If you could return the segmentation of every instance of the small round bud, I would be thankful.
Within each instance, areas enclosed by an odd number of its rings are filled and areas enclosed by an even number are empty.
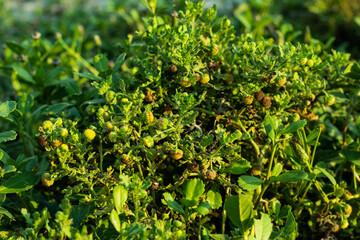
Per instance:
[[[215,44],[211,46],[211,55],[214,56],[217,54],[218,54],[219,50],[220,49],[218,45]]]
[[[307,58],[302,58],[304,59],[301,59],[300,63],[301,65],[305,65],[307,62],[308,61]]]
[[[49,186],[53,185],[54,181],[54,179],[51,179],[51,175],[48,173],[44,173],[43,175],[42,173],[41,180],[44,186],[45,185],[47,187],[51,187]]]
[[[201,77],[200,74],[197,73],[193,74],[195,75],[195,79],[197,82],[200,81]]]
[[[154,141],[152,137],[151,136],[147,136],[143,138],[142,139],[143,144],[147,147],[150,148],[154,145]]]
[[[154,122],[154,116],[152,112],[150,111],[146,111],[145,114],[145,122],[148,124],[150,124]]]
[[[105,128],[107,132],[109,132],[113,130],[114,128],[113,124],[112,123],[108,121],[108,122],[105,123]]]
[[[234,79],[233,75],[229,73],[226,73],[225,76],[225,80],[226,84],[230,85],[231,84],[233,83]]]
[[[257,176],[261,174],[262,170],[262,165],[260,164],[254,164],[252,168],[252,174],[255,176]]]
[[[209,82],[210,81],[210,77],[209,74],[203,74],[201,77],[200,82],[204,84]]]
[[[191,86],[191,82],[188,77],[182,77],[180,80],[180,85],[186,88]]]
[[[314,63],[311,59],[307,61],[307,65],[310,67],[311,67],[315,64]]]
[[[108,137],[110,141],[110,142],[115,143],[117,140],[118,135],[117,134],[115,131],[111,131],[108,136]]]
[[[169,69],[171,74],[176,74],[178,71],[178,69],[176,65],[171,65]]]
[[[69,151],[69,149],[68,145],[64,144],[61,144],[60,149],[65,152]]]
[[[349,225],[349,223],[347,219],[344,219],[342,220],[340,225],[341,229],[346,229]]]
[[[35,40],[40,39],[41,35],[41,33],[39,32],[35,32],[32,36],[33,39]]]
[[[158,121],[158,125],[159,129],[164,130],[168,128],[169,120],[166,118],[160,118]]]
[[[199,164],[195,163],[189,163],[187,167],[188,167],[188,168],[191,172],[195,172],[199,170]]]
[[[348,204],[346,204],[344,208],[345,213],[346,217],[349,217],[351,215],[352,211],[352,206]]]
[[[249,95],[248,95],[244,97],[244,102],[247,106],[248,105],[252,104],[253,100],[253,97]]]
[[[94,35],[94,41],[95,45],[99,47],[100,45],[101,47],[102,43],[101,39],[99,35]]]
[[[47,120],[43,122],[43,129],[44,131],[48,131],[52,130],[53,126],[53,123],[51,121]]]
[[[287,77],[283,77],[281,78],[277,81],[277,85],[280,86],[281,86],[285,85],[287,81],[286,78]]]
[[[178,149],[171,152],[171,158],[175,160],[178,160],[182,158],[183,156],[183,151],[180,149]]]
[[[208,179],[213,180],[216,178],[217,174],[214,170],[211,169],[207,171],[206,175]]]
[[[91,141],[95,138],[96,134],[93,130],[89,129],[87,129],[84,131],[84,135],[87,140],[87,141]]]
[[[113,105],[117,103],[116,94],[114,91],[109,91],[105,94],[105,98],[108,103]]]
[[[159,187],[159,182],[155,181],[153,181],[151,186],[151,190],[157,190]]]
[[[86,109],[86,111],[88,115],[92,115],[96,113],[96,107],[93,105],[89,105]]]
[[[58,140],[54,140],[52,143],[52,146],[56,148],[59,147],[62,143],[62,142]]]
[[[333,95],[329,95],[325,97],[325,104],[329,106],[333,105],[334,104],[336,100],[334,96]]]

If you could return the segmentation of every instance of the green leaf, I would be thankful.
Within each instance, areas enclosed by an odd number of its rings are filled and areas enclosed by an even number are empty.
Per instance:
[[[360,80],[360,65],[358,63],[354,63],[351,65],[349,65],[345,71],[346,72],[345,75],[346,76],[353,79]]]
[[[360,151],[343,150],[341,150],[340,153],[344,156],[347,161],[349,161],[358,166],[360,166]]]
[[[121,67],[123,64],[125,60],[126,53],[122,53],[117,59],[112,70],[113,73],[117,72]]]
[[[277,163],[274,167],[272,171],[272,172],[271,176],[276,177],[282,172],[283,167],[281,163]]]
[[[33,105],[34,101],[34,97],[30,94],[24,93],[18,101],[17,109],[24,115],[30,110]]]
[[[216,209],[220,208],[222,205],[222,198],[221,194],[217,191],[210,190],[207,192],[207,196],[206,200],[211,206],[211,208]]]
[[[198,179],[199,178],[195,178],[188,181],[183,185],[185,198],[189,200],[198,200],[204,192],[205,190],[205,185],[202,180]]]
[[[240,139],[242,134],[241,133],[239,130],[234,131],[232,134],[226,135],[224,133],[224,143],[226,144],[230,144],[234,142],[236,140]]]
[[[92,74],[88,73],[83,73],[73,72],[74,74],[80,76],[80,77],[92,80],[96,80],[99,81],[103,80],[103,79]]]
[[[2,183],[0,187],[0,194],[16,193],[24,191],[26,191],[32,188],[37,179],[37,177],[31,173],[27,172],[22,172],[24,173],[17,174],[11,177]]]
[[[296,182],[301,181],[307,179],[308,175],[304,170],[292,170],[277,176],[279,177],[272,177],[273,181],[278,181],[286,183],[287,182]]]
[[[4,118],[8,116],[10,113],[16,109],[16,102],[14,101],[8,101],[0,103],[0,117],[4,117]]]
[[[242,188],[249,191],[257,189],[262,184],[262,180],[258,178],[253,176],[243,175],[238,178],[238,185]]]
[[[337,184],[335,178],[325,169],[318,166],[315,166],[315,168],[314,173],[317,174],[319,174],[315,171],[317,170],[324,174],[331,182],[334,186]]]
[[[213,134],[209,134],[211,135],[205,136],[203,137],[200,143],[203,147],[206,147],[213,143],[214,139],[214,135]]]
[[[292,123],[289,125],[278,134],[281,135],[283,134],[295,132],[300,129],[304,127],[307,123],[305,119],[303,119]]]
[[[14,63],[13,65],[12,63],[12,67],[16,74],[25,81],[29,83],[33,83],[34,84],[36,83],[33,78],[27,70],[19,65]]]
[[[163,196],[167,205],[173,210],[179,212],[183,214],[185,214],[185,212],[183,208],[174,200],[170,193],[167,192],[163,194]]]
[[[321,131],[320,132],[320,128],[315,128],[317,129],[312,130],[308,136],[307,137],[307,142],[308,144],[315,140],[317,138]]]
[[[110,216],[110,220],[112,223],[117,232],[120,232],[121,230],[121,224],[120,219],[116,211],[113,209],[111,212]]]
[[[225,170],[225,172],[236,175],[240,175],[245,173],[246,172],[252,167],[250,162],[249,162],[245,160],[241,160],[232,164],[228,167]]]
[[[215,240],[228,240],[230,239],[227,234],[210,234],[210,237]]]
[[[14,219],[12,215],[9,211],[2,207],[0,207],[0,217],[1,219],[3,215],[4,215],[11,219]]]
[[[206,202],[201,203],[198,207],[197,207],[195,211],[199,213],[204,216],[208,214],[211,208],[210,204]]]
[[[251,228],[253,221],[253,209],[252,196],[244,195],[237,195],[235,196],[230,196],[226,198],[225,203],[225,207],[227,215],[230,220],[235,226],[239,228],[242,233],[244,233],[250,228]]]
[[[116,210],[119,215],[122,212],[124,203],[125,203],[128,197],[128,192],[125,188],[124,186],[120,185],[121,186],[117,185],[119,186],[115,186],[113,192],[113,199]]]
[[[107,58],[103,54],[99,54],[94,57],[94,65],[96,69],[100,72],[104,72],[108,70],[109,68],[109,63]]]
[[[266,132],[268,136],[272,141],[274,143],[276,139],[276,133],[277,127],[275,123],[275,119],[269,115],[266,115],[264,123]]]
[[[73,105],[69,104],[70,103],[57,103],[59,104],[55,104],[47,107],[42,113],[42,114],[47,115],[52,115],[56,114],[55,115],[60,113],[65,109]]]
[[[45,82],[46,86],[52,85],[51,84],[59,75],[63,69],[63,67],[59,66],[57,66],[57,67],[51,70],[46,76]]]
[[[272,225],[270,216],[266,214],[261,212],[261,220],[255,219],[254,227],[255,225],[255,234],[256,240],[268,240],[272,232]]]
[[[9,131],[8,131],[0,133],[0,143],[14,140],[16,139],[17,133],[15,131],[11,130]]]
[[[294,240],[296,239],[297,227],[295,219],[291,211],[291,209],[289,209],[285,226],[282,228],[281,228],[279,232],[273,232],[270,237],[271,240]]]
[[[90,205],[72,205],[71,210],[71,212],[69,218],[71,218],[73,219],[72,224],[75,226],[73,227],[77,227],[81,226],[82,221],[89,215],[90,211]]]
[[[5,167],[4,172],[4,173],[8,173],[15,172],[17,170],[15,166],[13,165],[9,165]]]
[[[14,52],[20,55],[21,54],[25,53],[25,48],[19,44],[15,42],[11,41],[5,43],[7,47],[13,51]]]

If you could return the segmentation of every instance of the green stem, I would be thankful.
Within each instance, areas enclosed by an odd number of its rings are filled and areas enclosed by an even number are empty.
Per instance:
[[[200,216],[199,219],[200,217],[199,222],[198,236],[198,239],[201,240],[201,234],[202,220]]]
[[[265,192],[269,186],[267,180],[262,187],[261,193],[260,193],[254,206],[254,209],[257,210],[259,206],[261,200]]]
[[[354,164],[353,163],[351,168],[353,172],[353,176],[354,188],[355,192],[357,192],[357,181],[356,174],[357,176],[356,169],[356,165]]]
[[[58,41],[61,45],[68,53],[69,54],[79,61],[82,64],[93,74],[96,76],[98,76],[99,72],[93,67],[82,57],[76,52],[67,45],[61,37],[60,38],[59,36]]]
[[[266,179],[268,181],[270,179],[271,175],[272,167],[274,159],[275,151],[276,153],[277,143],[273,146],[272,150],[270,162],[268,169],[268,171]]]
[[[317,137],[313,152],[311,159],[310,165],[312,168],[314,160],[317,147],[320,135],[321,135],[321,129]]]
[[[100,171],[103,172],[103,155],[102,140],[100,135],[99,139],[100,137],[100,144],[99,148],[100,154]]]

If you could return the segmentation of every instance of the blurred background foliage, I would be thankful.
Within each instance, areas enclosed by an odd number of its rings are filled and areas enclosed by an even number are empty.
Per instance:
[[[360,1],[348,0],[212,0],[205,3],[207,8],[217,3],[220,15],[227,15],[232,21],[238,33],[251,32],[256,37],[272,37],[280,43],[287,41],[311,43],[320,41],[328,46],[337,50],[351,53],[353,58],[360,58],[360,49],[358,43],[360,36]],[[71,36],[80,24],[85,30],[85,37],[87,41],[92,41],[95,35],[101,36],[102,44],[102,50],[116,54],[118,52],[112,52],[113,46],[126,39],[128,34],[144,28],[143,19],[146,15],[146,9],[140,1],[128,0],[100,0],[96,1],[72,0],[0,0],[0,42],[25,39],[36,31],[41,32],[43,36],[51,39],[58,30],[65,36]],[[158,0],[158,14],[165,13],[171,14],[176,6],[182,8],[185,4],[185,0],[172,0],[173,4],[169,4],[167,0]]]

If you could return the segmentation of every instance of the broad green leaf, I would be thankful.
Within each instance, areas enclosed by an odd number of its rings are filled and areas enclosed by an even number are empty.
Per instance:
[[[1,102],[0,105],[0,117],[4,117],[4,118],[8,116],[10,113],[16,109],[16,102],[14,101],[7,101],[5,102]]]
[[[15,42],[11,41],[5,43],[7,47],[13,51],[14,52],[20,55],[21,53],[22,55],[25,51],[25,48],[21,45]]]
[[[262,182],[263,181],[258,178],[253,176],[246,175],[245,175],[238,177],[238,185],[242,188],[249,191],[254,190],[260,186],[261,186]]]
[[[243,233],[251,227],[253,222],[253,209],[252,196],[244,195],[238,195],[234,196],[230,196],[226,198],[225,203],[225,207],[227,215],[230,220],[235,226],[239,228],[242,233]]]
[[[270,216],[266,214],[261,212],[261,219],[255,219],[255,224],[254,222],[255,230],[255,234],[256,240],[268,240],[272,232],[272,225]]]
[[[36,83],[33,78],[27,70],[19,65],[14,63],[13,65],[12,63],[12,67],[15,73],[26,82],[35,84]]]
[[[71,218],[73,219],[72,224],[74,227],[78,227],[81,226],[82,221],[89,215],[90,211],[90,205],[72,205],[71,208],[71,212],[69,218]]]
[[[197,207],[195,211],[199,213],[204,216],[205,214],[206,216],[209,212],[211,208],[210,204],[206,202],[201,203],[198,207]]]
[[[307,123],[306,120],[303,119],[292,123],[286,127],[286,128],[281,131],[279,135],[289,133],[295,132],[300,129],[304,127]]]
[[[203,147],[206,147],[213,143],[214,139],[214,135],[212,134],[209,135],[204,137],[203,137],[200,143]]]
[[[167,205],[169,206],[169,208],[175,211],[179,212],[183,214],[185,214],[185,212],[183,208],[174,200],[170,193],[167,192],[163,194],[163,196]]]
[[[5,167],[4,172],[4,173],[8,173],[15,172],[16,171],[16,167],[13,165],[9,165]]]
[[[355,80],[360,80],[360,65],[358,63],[354,63],[354,64],[347,66],[349,67],[345,70],[346,74],[345,75],[350,78],[357,79]]]
[[[93,80],[101,81],[103,79],[101,78],[96,76],[90,73],[83,73],[73,72],[74,74],[80,76],[80,77],[88,79]]]
[[[59,66],[57,66],[57,67],[51,70],[46,76],[45,82],[46,86],[52,85],[51,84],[59,75],[63,69],[63,67]]]
[[[128,192],[125,188],[124,186],[120,185],[116,186],[115,185],[113,192],[113,198],[115,207],[118,214],[119,214],[122,212],[124,203],[126,202],[128,196]]]
[[[123,64],[125,60],[126,53],[122,53],[117,59],[114,66],[112,70],[113,73],[117,72],[121,67]]]
[[[249,162],[245,160],[241,160],[232,164],[228,167],[225,170],[225,172],[236,175],[240,175],[245,173],[246,172],[252,167],[250,162]]]
[[[349,161],[358,166],[360,166],[360,151],[343,150],[339,152],[343,155],[344,155],[345,159],[348,161]]]
[[[96,69],[100,72],[104,72],[108,70],[109,68],[109,63],[107,58],[103,54],[99,54],[94,57],[94,65]]]
[[[13,217],[11,213],[9,211],[2,207],[0,207],[0,217],[1,219],[3,215],[7,216],[8,218],[13,219]]]
[[[185,198],[181,198],[180,201],[185,207],[190,208],[198,205],[199,203],[199,201],[197,200],[190,200]]]
[[[278,181],[286,183],[287,182],[296,182],[301,181],[307,179],[308,175],[304,170],[292,170],[285,173],[281,174],[277,177],[272,177],[273,181]]]
[[[37,177],[31,173],[27,172],[22,172],[24,173],[17,174],[11,177],[3,182],[2,183],[0,187],[0,194],[16,193],[24,191],[26,191],[32,188],[37,179]]]
[[[217,191],[210,190],[207,192],[207,196],[206,200],[211,206],[211,208],[216,209],[220,208],[222,205],[222,198],[221,194]]]
[[[0,143],[10,141],[15,140],[17,136],[17,133],[15,131],[11,130],[10,131],[2,132],[0,134]]]
[[[199,178],[194,178],[184,184],[184,194],[186,199],[191,200],[198,200],[204,192],[205,190],[205,185],[202,180],[198,179]]]
[[[110,219],[113,225],[117,232],[120,232],[121,228],[121,224],[120,219],[116,211],[113,208],[112,212],[111,210]]]
[[[228,240],[230,239],[227,234],[210,234],[210,237],[215,240]]]

